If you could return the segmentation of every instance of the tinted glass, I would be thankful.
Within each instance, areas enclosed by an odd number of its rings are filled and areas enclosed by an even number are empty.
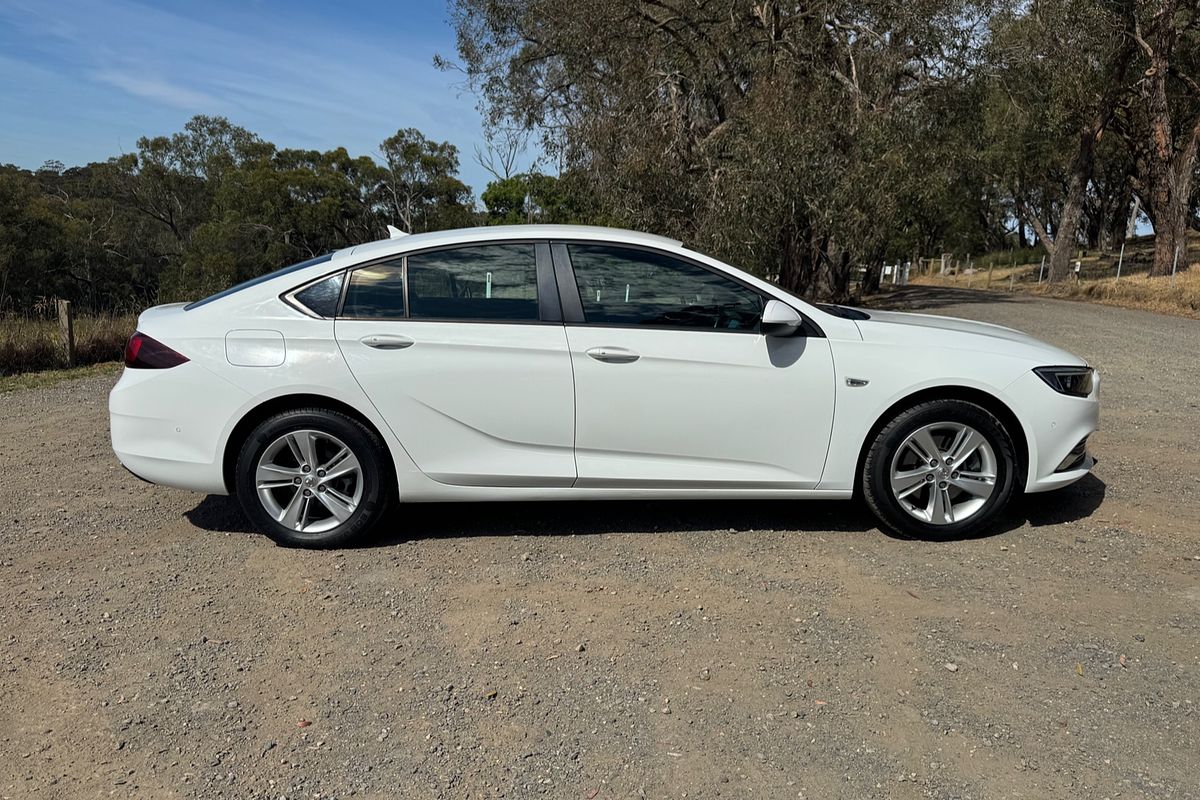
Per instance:
[[[275,278],[332,260],[333,253],[320,256],[253,278],[205,298],[191,303],[185,306],[185,310],[190,310]]]
[[[343,273],[339,273],[314,284],[298,292],[294,296],[297,301],[315,314],[326,317],[331,317],[335,315],[342,288]]]
[[[408,264],[409,315],[416,319],[512,320],[535,321],[539,319],[535,252],[533,244],[496,244],[435,251],[409,256]]]
[[[727,278],[687,262],[657,253],[604,245],[569,245],[569,251],[587,323],[724,330],[758,330],[763,303],[760,295]]]
[[[403,318],[405,314],[405,299],[402,260],[396,260],[357,269],[350,273],[350,280],[341,316],[368,318]]]

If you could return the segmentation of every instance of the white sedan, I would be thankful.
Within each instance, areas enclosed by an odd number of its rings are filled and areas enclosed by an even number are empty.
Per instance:
[[[235,493],[254,525],[283,545],[340,546],[378,525],[403,526],[403,517],[385,514],[391,502],[671,498],[849,498],[860,494],[885,527],[923,537],[957,537],[987,528],[1017,492],[1042,492],[1077,482],[1094,466],[1085,443],[1098,424],[1098,375],[1079,357],[1008,328],[950,318],[812,305],[760,279],[659,236],[594,227],[532,225],[482,228],[402,236],[341,250],[265,275],[194,303],[165,305],[144,311],[126,350],[126,369],[110,396],[112,446],[124,467],[147,481],[213,494]]]

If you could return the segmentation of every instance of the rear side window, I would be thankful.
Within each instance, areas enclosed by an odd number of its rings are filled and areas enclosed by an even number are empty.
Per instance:
[[[539,317],[535,248],[534,244],[491,244],[427,252],[409,256],[407,262],[409,316],[414,319],[537,321]]]
[[[350,273],[350,279],[341,316],[356,318],[403,318],[405,314],[405,290],[403,276],[403,260],[399,259],[358,269]]]
[[[764,301],[761,295],[728,278],[688,262],[661,253],[604,245],[569,245],[569,252],[587,324],[721,330],[726,331],[758,331]]]

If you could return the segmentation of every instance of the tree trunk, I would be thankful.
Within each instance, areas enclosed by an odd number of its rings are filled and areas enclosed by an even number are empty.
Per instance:
[[[1182,268],[1187,267],[1186,249],[1192,185],[1200,136],[1200,112],[1192,111],[1186,121],[1173,118],[1168,92],[1168,75],[1172,74],[1172,62],[1175,57],[1178,36],[1174,14],[1176,2],[1163,2],[1156,17],[1157,31],[1152,45],[1139,37],[1138,42],[1148,54],[1150,63],[1142,88],[1148,127],[1142,155],[1139,182],[1155,232],[1155,250],[1150,276],[1171,275],[1177,255]],[[1181,73],[1176,73],[1190,90],[1192,105],[1200,90],[1195,81]]]
[[[1155,229],[1155,243],[1154,256],[1150,272],[1150,276],[1163,276],[1171,274],[1176,267],[1176,253],[1178,249],[1178,269],[1186,269],[1188,265],[1187,254],[1188,209],[1186,203],[1165,201],[1170,203],[1165,206],[1160,206],[1155,216],[1158,223]]]

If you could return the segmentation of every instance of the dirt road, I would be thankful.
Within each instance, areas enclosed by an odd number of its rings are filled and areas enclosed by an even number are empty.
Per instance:
[[[848,503],[644,503],[403,507],[374,546],[336,553],[283,550],[247,530],[234,501],[147,486],[122,472],[108,449],[105,406],[110,376],[0,396],[4,510],[0,522],[0,797],[395,798],[799,798],[1199,797],[1200,781],[1200,322],[1058,301],[928,289],[893,297],[898,305],[1013,325],[1074,350],[1100,366],[1105,407],[1097,473],[1072,489],[1024,499],[994,537],[940,544],[898,540],[881,534],[863,509]]]

